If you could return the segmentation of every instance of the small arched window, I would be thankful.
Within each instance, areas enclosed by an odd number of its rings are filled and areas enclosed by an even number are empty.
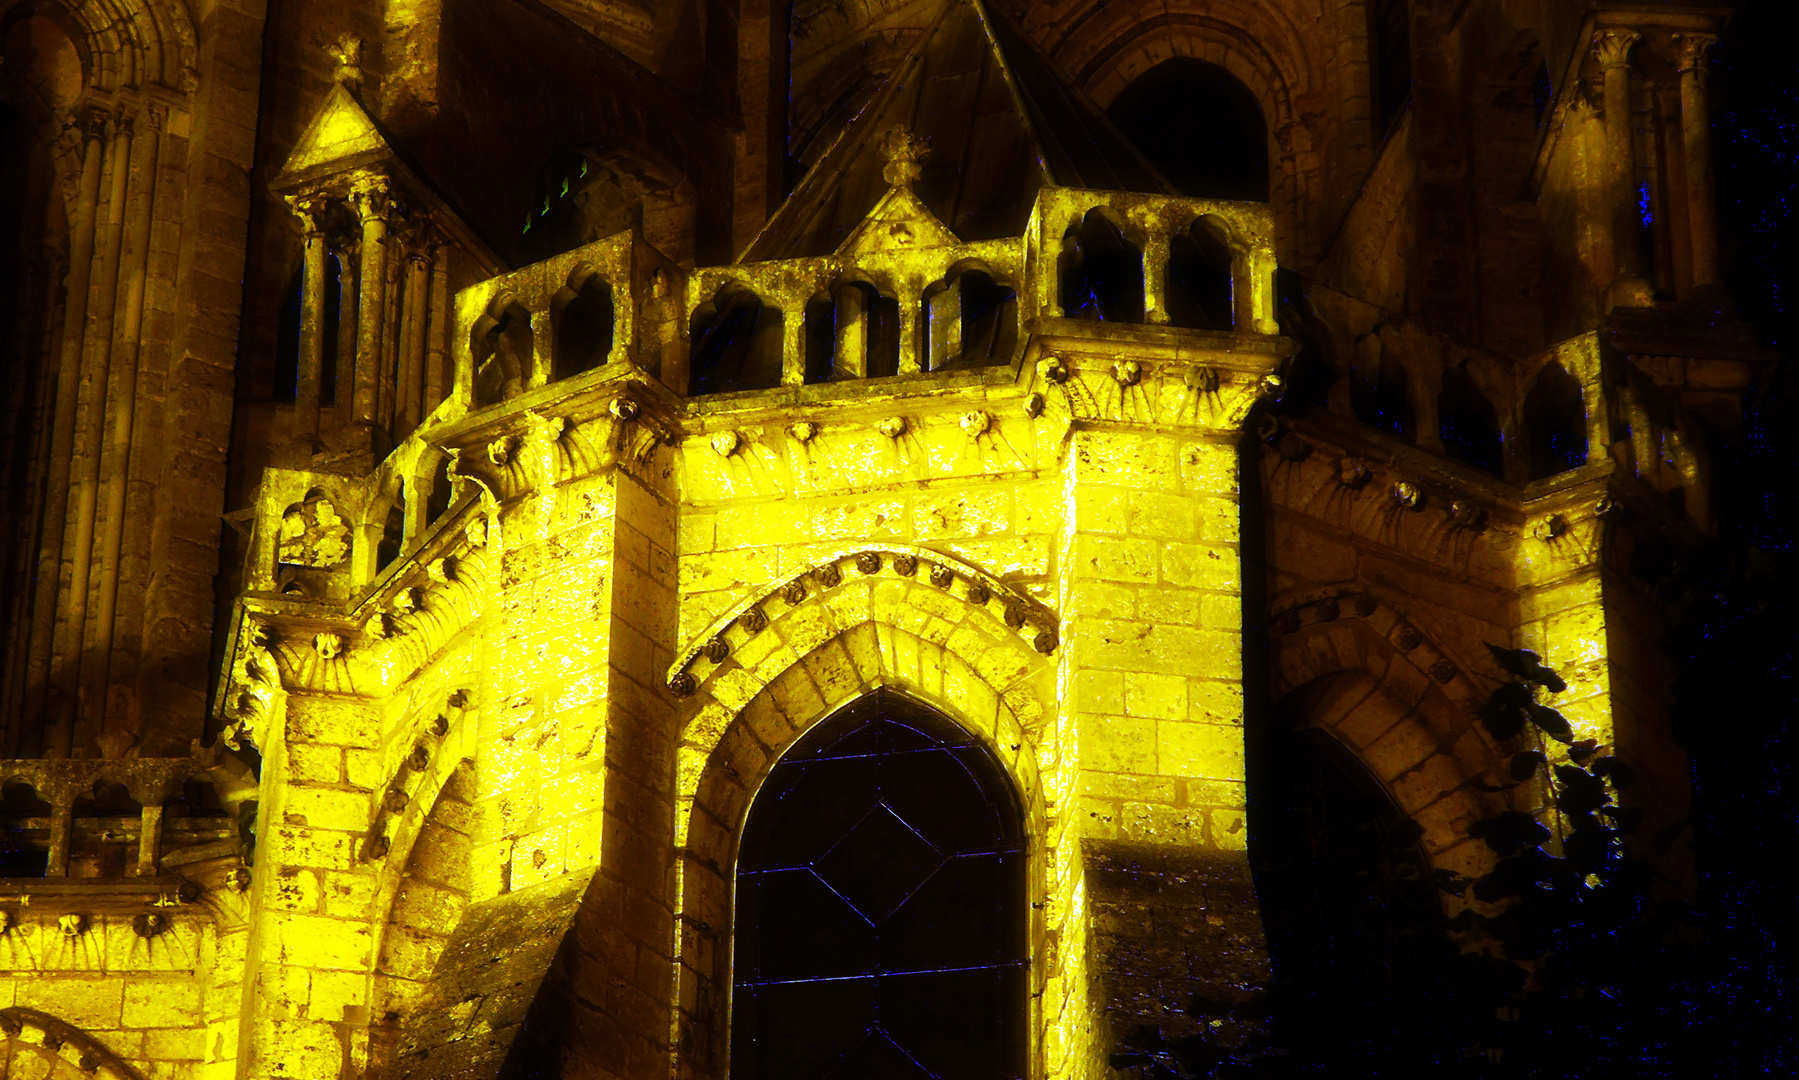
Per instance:
[[[783,362],[783,312],[742,285],[729,282],[720,288],[712,300],[695,309],[690,324],[692,348],[689,394],[694,395],[731,391],[772,388],[781,384]]]
[[[999,762],[966,732],[937,713],[904,698],[882,692],[862,699],[816,726],[779,760],[755,797],[746,821],[738,858],[730,1074],[734,1080],[786,1080],[798,1077],[965,1078],[969,1080],[1008,1080],[1026,1075],[1026,946],[1024,844],[1018,802]]]
[[[1538,374],[1525,400],[1524,413],[1529,459],[1529,479],[1538,480],[1580,467],[1586,462],[1588,447],[1584,398],[1579,382],[1558,363],[1551,361]]]
[[[1144,316],[1143,254],[1103,212],[1093,208],[1081,220],[1070,225],[1065,234],[1059,269],[1062,313],[1066,317],[1141,324]]]
[[[1438,401],[1440,436],[1445,452],[1451,457],[1494,475],[1502,475],[1502,437],[1495,407],[1468,373],[1459,366],[1444,369]]]
[[[953,271],[925,294],[926,369],[932,371],[968,369],[1009,362],[1017,344],[1017,309],[1015,292],[979,268]]]
[[[1377,332],[1363,335],[1356,342],[1350,389],[1352,406],[1356,417],[1361,422],[1386,431],[1399,438],[1410,439],[1415,429],[1415,415],[1410,394],[1408,373],[1398,359],[1384,355],[1387,347]]]
[[[602,277],[593,272],[577,288],[571,287],[565,292],[554,319],[554,350],[552,378],[558,380],[601,367],[607,362],[614,344],[614,309],[611,285]]]

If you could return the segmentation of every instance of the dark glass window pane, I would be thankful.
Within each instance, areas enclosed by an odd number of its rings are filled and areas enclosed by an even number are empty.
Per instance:
[[[947,719],[899,696],[877,693],[818,725],[775,765],[750,811],[739,853],[731,1074],[735,1080],[1008,1080],[1024,1075],[1026,1050],[1024,845],[1018,804],[1003,770],[987,751]]]

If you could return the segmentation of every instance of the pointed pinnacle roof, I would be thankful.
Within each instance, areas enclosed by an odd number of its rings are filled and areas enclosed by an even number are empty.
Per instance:
[[[1038,190],[1045,185],[1176,194],[1087,97],[1064,83],[1051,64],[1003,15],[977,0],[946,0],[942,14],[862,111],[854,116],[741,257],[744,262],[824,255],[839,249],[879,204],[885,216],[899,211],[892,203],[901,190],[963,242],[1022,235]],[[899,127],[910,130],[926,148],[913,167],[917,178],[908,185],[886,179],[882,140]]]

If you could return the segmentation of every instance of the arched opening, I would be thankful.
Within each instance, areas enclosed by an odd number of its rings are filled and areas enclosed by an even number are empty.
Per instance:
[[[1352,408],[1358,421],[1410,440],[1415,429],[1415,416],[1410,396],[1408,372],[1397,359],[1386,355],[1386,346],[1378,333],[1369,333],[1357,339],[1350,387]]]
[[[69,877],[112,878],[123,877],[136,860],[143,808],[122,784],[102,780],[74,800],[72,812]]]
[[[1552,361],[1539,372],[1525,400],[1524,413],[1530,480],[1538,480],[1580,467],[1586,463],[1588,450],[1585,403],[1580,385],[1559,363]]]
[[[30,784],[14,781],[0,787],[0,878],[44,877],[48,868],[50,819],[54,810]]]
[[[1495,476],[1503,474],[1502,436],[1495,407],[1463,367],[1451,367],[1444,370],[1438,400],[1438,413],[1442,445],[1449,456]]]
[[[447,512],[452,502],[455,486],[449,471],[451,460],[449,454],[441,454],[438,459],[432,475],[426,505],[426,523],[435,523]]]
[[[695,309],[691,325],[692,350],[689,395],[772,388],[780,384],[783,364],[782,312],[739,283],[732,282],[722,285],[712,300]]]
[[[989,273],[978,268],[953,271],[927,291],[925,298],[925,336],[926,370],[935,371],[974,368],[1010,362],[1017,343],[1018,323],[1015,291],[995,281]]]
[[[505,307],[497,316],[489,315],[479,321],[474,332],[475,405],[482,406],[495,404],[521,393],[530,384],[533,360],[531,319],[521,306],[514,304]]]
[[[893,376],[899,371],[899,312],[897,300],[864,281],[847,281],[808,302],[804,314],[806,383]]]
[[[598,274],[589,274],[577,289],[573,289],[554,317],[554,334],[553,379],[561,379],[598,368],[606,363],[614,343],[614,309],[611,285]]]
[[[1109,119],[1180,193],[1189,197],[1261,201],[1269,198],[1269,160],[1266,121],[1253,92],[1222,67],[1189,57],[1173,57],[1157,65],[1127,85],[1106,111]]]
[[[405,499],[403,490],[396,498],[384,517],[382,533],[377,545],[376,561],[378,569],[385,569],[399,556],[404,547],[405,507]]]
[[[858,700],[812,729],[781,757],[756,795],[746,819],[737,861],[730,1074],[739,1080],[770,1080],[799,1076],[950,1077],[1003,1080],[1027,1074],[1025,844],[1018,800],[999,762],[967,732],[932,710],[895,695],[879,693]]]
[[[1380,136],[1387,134],[1402,112],[1411,92],[1412,74],[1409,0],[1369,0],[1370,87],[1374,114]]]
[[[1455,999],[1446,990],[1455,955],[1430,863],[1419,842],[1423,833],[1361,762],[1327,731],[1306,725],[1308,705],[1337,680],[1327,677],[1284,701],[1272,729],[1251,742],[1249,816],[1251,863],[1274,970],[1273,1011],[1276,1039],[1303,1069],[1341,1069],[1429,1060],[1452,1036],[1445,1018]]]
[[[1061,306],[1065,317],[1140,324],[1144,317],[1143,267],[1141,249],[1125,237],[1120,228],[1099,209],[1092,209],[1066,231],[1059,266]]]
[[[1235,329],[1233,278],[1235,254],[1228,244],[1222,224],[1211,216],[1197,219],[1171,239],[1167,269],[1168,292],[1167,303],[1170,322],[1175,326],[1224,331]]]

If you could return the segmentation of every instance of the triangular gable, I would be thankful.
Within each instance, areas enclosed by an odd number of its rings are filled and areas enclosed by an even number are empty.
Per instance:
[[[284,176],[309,173],[327,166],[357,163],[367,159],[391,155],[391,149],[372,118],[343,82],[336,84],[290,154],[282,170]]]
[[[897,250],[920,249],[958,245],[962,241],[940,221],[909,187],[895,185],[876,205],[837,250],[838,256],[852,256]]]

